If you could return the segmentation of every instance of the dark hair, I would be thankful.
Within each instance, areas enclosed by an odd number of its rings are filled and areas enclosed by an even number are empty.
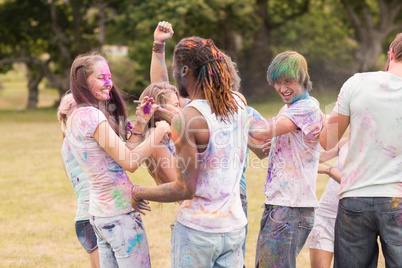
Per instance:
[[[74,98],[78,106],[89,105],[100,109],[105,115],[109,123],[114,130],[116,134],[125,140],[127,139],[125,130],[126,126],[127,110],[126,105],[123,99],[123,93],[113,84],[110,93],[110,99],[99,104],[99,102],[91,93],[87,84],[86,79],[94,72],[93,67],[97,61],[103,61],[107,63],[107,60],[97,52],[90,52],[92,53],[82,54],[77,56],[72,64],[70,72],[70,87]]]
[[[186,65],[193,70],[197,81],[195,85],[195,93],[199,90],[203,91],[206,99],[213,109],[216,115],[220,116],[222,121],[230,120],[229,116],[237,112],[239,106],[232,93],[232,72],[223,53],[217,48],[211,39],[204,39],[200,37],[191,37],[182,39],[176,46],[174,53],[174,60],[177,65]]]

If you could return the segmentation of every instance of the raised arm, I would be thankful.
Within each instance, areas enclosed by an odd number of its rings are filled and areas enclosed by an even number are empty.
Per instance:
[[[165,42],[170,39],[173,35],[173,31],[172,26],[169,22],[161,21],[163,22],[159,22],[154,32],[154,40],[152,52],[151,64],[150,73],[151,83],[164,82],[169,82],[169,80],[166,63],[165,62]]]

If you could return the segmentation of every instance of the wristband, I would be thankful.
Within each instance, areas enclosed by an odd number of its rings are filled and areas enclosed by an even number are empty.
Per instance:
[[[334,167],[330,166],[328,172],[328,174],[331,178],[332,173],[331,175],[332,169]]]
[[[143,137],[145,134],[145,132],[141,133],[137,133],[131,130],[130,132],[131,134],[136,136]]]
[[[163,53],[165,50],[165,44],[163,43],[155,43],[154,41],[153,45],[153,49],[152,47],[153,52],[158,53]]]

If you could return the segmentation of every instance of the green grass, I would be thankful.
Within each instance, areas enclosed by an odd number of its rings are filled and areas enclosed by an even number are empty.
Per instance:
[[[87,255],[76,238],[74,223],[75,212],[77,203],[72,187],[63,170],[61,156],[61,130],[57,121],[55,108],[43,107],[45,102],[49,107],[55,99],[55,91],[42,90],[40,98],[41,108],[33,111],[18,110],[18,107],[25,107],[26,94],[21,83],[16,85],[4,83],[5,87],[0,93],[0,139],[2,143],[0,150],[0,238],[0,267],[88,267],[89,263]],[[170,226],[174,221],[177,204],[158,204],[152,203],[152,212],[143,217],[150,248],[151,259],[153,267],[170,267]],[[260,161],[252,153],[246,175],[248,185],[249,211],[249,229],[247,241],[246,267],[253,267],[260,219],[263,211],[262,207],[265,197],[262,191],[266,175],[267,160]],[[267,117],[276,114],[282,104],[276,101],[251,105]],[[145,168],[141,168],[133,174],[128,175],[133,182],[143,185],[154,185]],[[297,260],[299,267],[309,267],[309,257],[307,249],[303,249]],[[321,196],[327,182],[328,177],[320,175],[317,180],[317,195]],[[333,97],[325,96],[328,105]]]

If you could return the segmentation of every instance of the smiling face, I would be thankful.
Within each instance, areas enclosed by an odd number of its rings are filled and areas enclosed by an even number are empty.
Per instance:
[[[302,86],[299,82],[295,81],[288,81],[284,80],[284,81],[274,83],[274,86],[276,90],[281,97],[284,103],[288,105],[289,106],[290,105],[300,98],[305,92],[304,88]]]
[[[97,61],[93,67],[93,71],[91,75],[90,74],[86,80],[87,84],[92,95],[100,102],[110,99],[110,95],[109,94],[113,84],[108,64],[104,61]]]

